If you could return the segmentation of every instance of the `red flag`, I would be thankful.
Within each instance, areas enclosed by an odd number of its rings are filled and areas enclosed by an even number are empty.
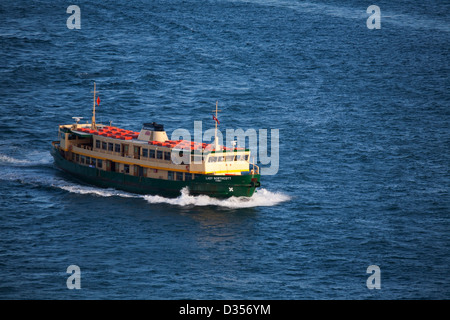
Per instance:
[[[220,124],[219,120],[213,115],[213,120],[214,120],[219,124]]]
[[[100,103],[100,98],[98,96],[97,98],[97,103],[98,107]]]

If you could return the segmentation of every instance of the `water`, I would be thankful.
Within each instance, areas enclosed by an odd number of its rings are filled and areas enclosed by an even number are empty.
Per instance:
[[[81,30],[67,29],[67,1],[19,1],[0,3],[0,139],[0,299],[449,299],[449,226],[450,100],[449,61],[450,29],[449,2],[377,1],[382,17],[380,30],[369,30],[366,25],[368,3],[360,1],[156,1],[76,2],[81,10]],[[50,141],[57,139],[57,125],[71,122],[74,115],[90,120],[94,79],[101,98],[96,121],[138,131],[143,121],[163,122],[169,134],[178,127],[193,131],[194,121],[203,121],[203,131],[214,126],[210,113],[219,100],[221,129],[280,129],[280,167],[276,175],[262,176],[262,188],[250,199],[219,200],[182,194],[176,199],[138,195],[81,184],[55,168],[49,153]],[[68,265],[81,267],[81,290],[68,290],[66,285]],[[366,283],[369,265],[379,265],[381,272],[381,290],[368,290]]]

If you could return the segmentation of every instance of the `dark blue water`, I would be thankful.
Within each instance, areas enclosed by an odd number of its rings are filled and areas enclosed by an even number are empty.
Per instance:
[[[0,3],[0,299],[429,299],[450,299],[450,228],[449,221],[450,149],[450,5],[448,1],[397,1],[277,1],[107,1],[87,2],[20,0]],[[262,176],[262,188],[248,202],[241,199],[220,200],[182,195],[176,199],[137,195],[87,186],[55,169],[50,153],[50,141],[57,139],[57,125],[71,123],[73,115],[91,119],[93,80],[97,83],[102,103],[97,110],[97,121],[139,131],[143,122],[163,122],[169,134],[178,127],[193,131],[194,121],[203,121],[203,130],[212,128],[211,111],[219,100],[221,129],[280,129],[280,166],[276,175]],[[66,8],[73,3],[81,8],[81,29],[68,30]],[[381,29],[368,30],[366,8],[373,3],[381,8]],[[69,290],[66,285],[68,265],[81,267],[81,290]],[[381,289],[369,290],[366,283],[369,265],[378,265],[381,271]]]

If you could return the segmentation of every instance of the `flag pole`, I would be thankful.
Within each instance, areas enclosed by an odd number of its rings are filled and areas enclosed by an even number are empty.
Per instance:
[[[94,84],[93,99],[93,109],[92,124],[91,126],[94,131],[96,129],[95,116],[95,98],[96,88],[96,84],[94,80]]]
[[[216,149],[218,144],[217,139],[217,121],[215,121],[215,147]],[[217,113],[218,105],[218,101],[216,101],[216,105],[215,114],[216,120],[217,118]]]
[[[217,132],[218,121],[217,116],[218,112],[222,110],[218,110],[218,101],[216,101],[215,117],[213,114],[213,118],[215,121],[215,136],[214,147],[217,152],[219,148],[220,147],[218,143]]]
[[[91,127],[94,131],[95,130],[97,129],[96,125],[95,114],[96,94],[99,91],[96,91],[96,84],[94,80],[93,102],[93,110],[92,123]],[[98,97],[97,99],[97,103],[99,106],[100,101]]]

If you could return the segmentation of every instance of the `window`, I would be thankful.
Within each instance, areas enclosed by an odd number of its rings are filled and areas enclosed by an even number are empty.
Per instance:
[[[104,141],[102,141],[102,149],[105,150],[107,149],[107,143]]]
[[[231,156],[226,156],[226,161],[228,162],[232,162],[234,160],[234,156],[233,155]]]
[[[114,144],[112,143],[108,143],[108,151],[113,151]]]
[[[166,160],[170,161],[171,159],[171,153],[169,152],[164,152],[164,160]]]
[[[94,158],[92,158],[92,162],[91,163],[93,167],[96,167],[96,159]]]
[[[115,152],[120,153],[120,144],[115,144]]]
[[[223,155],[219,155],[217,158],[217,161],[220,162],[224,161],[224,156]]]
[[[199,155],[195,155],[191,156],[191,163],[197,164],[201,164],[203,161],[203,156]]]
[[[82,155],[81,158],[81,164],[85,164],[85,160],[86,160],[85,156]]]
[[[102,168],[102,159],[98,159],[97,162],[97,166],[98,168]]]
[[[76,154],[76,162],[80,162],[80,158],[79,154]]]
[[[129,171],[130,169],[128,164],[124,164],[124,173],[129,173]]]
[[[100,140],[97,139],[96,142],[96,148],[98,148],[99,150],[101,143],[100,144]]]
[[[155,150],[154,149],[150,149],[149,152],[149,158],[155,158]]]
[[[189,181],[192,180],[192,174],[190,173],[185,173],[185,181]]]
[[[179,181],[183,181],[183,172],[176,172],[176,180]]]
[[[174,180],[174,173],[172,171],[168,171],[168,180]]]
[[[248,161],[249,157],[249,155],[245,155],[245,161]]]
[[[210,163],[215,162],[217,161],[217,158],[214,156],[210,156],[208,160],[208,162],[212,162]]]
[[[157,154],[157,159],[162,159],[163,158],[163,154],[161,150],[160,152],[158,149]]]
[[[144,157],[148,157],[148,149],[144,148],[142,150],[142,156]]]
[[[89,165],[91,164],[91,158],[90,157],[86,157],[86,164]]]

